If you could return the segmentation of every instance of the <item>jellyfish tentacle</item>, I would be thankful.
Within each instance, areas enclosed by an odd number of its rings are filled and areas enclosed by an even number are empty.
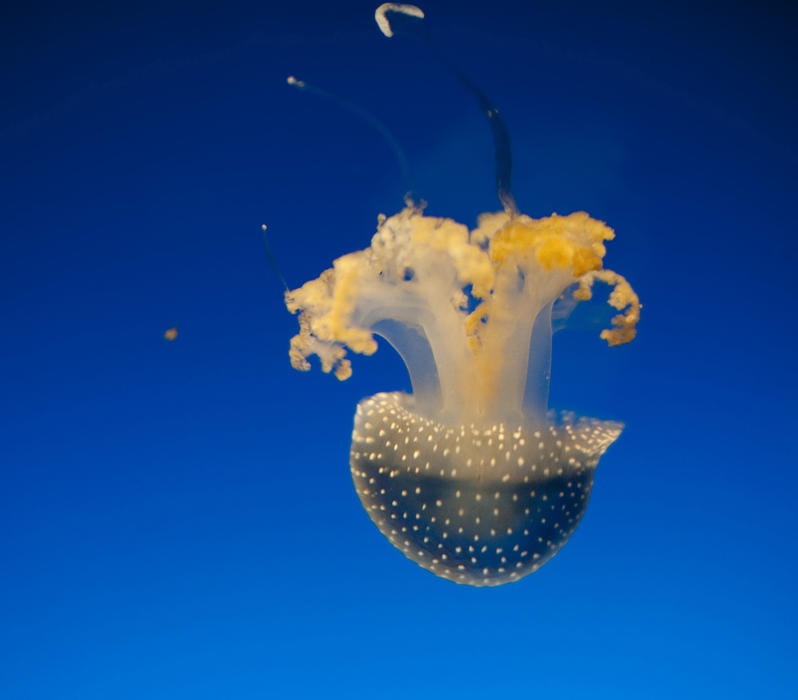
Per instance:
[[[268,260],[274,272],[286,291],[290,291],[290,288],[280,269],[272,250],[267,233],[267,225],[263,224],[261,228],[263,236],[263,240]]]
[[[519,214],[511,189],[512,156],[509,132],[499,109],[469,77],[445,54],[426,29],[421,21],[424,17],[423,11],[415,5],[391,3],[384,3],[378,7],[375,13],[375,19],[382,33],[389,38],[407,30],[411,31],[428,46],[436,56],[454,75],[475,98],[481,111],[487,118],[493,139],[495,163],[495,178],[498,198],[506,212],[512,216]],[[392,22],[388,18],[389,12],[397,21]]]
[[[384,123],[369,111],[352,101],[299,79],[292,75],[286,78],[286,82],[299,90],[331,101],[338,106],[364,120],[384,138],[393,152],[396,161],[400,169],[406,188],[405,203],[412,204],[419,202],[414,177],[407,158],[397,139]]]
[[[416,19],[420,20],[424,18],[424,14],[421,8],[411,4],[397,3],[392,3],[388,2],[380,5],[375,11],[375,20],[382,33],[389,38],[394,36],[394,31],[391,22],[387,17],[388,13],[398,14],[400,19],[404,18],[412,20]]]

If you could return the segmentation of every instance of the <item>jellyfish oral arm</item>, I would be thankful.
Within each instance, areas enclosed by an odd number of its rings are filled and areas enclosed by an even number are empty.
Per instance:
[[[615,234],[607,227],[581,211],[567,216],[554,215],[539,220],[502,213],[483,215],[474,231],[451,220],[424,216],[419,207],[409,206],[391,218],[382,217],[370,248],[337,258],[332,269],[285,296],[289,310],[300,315],[300,334],[292,340],[292,363],[299,369],[307,369],[310,354],[319,355],[324,369],[345,380],[351,372],[345,349],[368,355],[377,349],[374,333],[383,336],[398,351],[407,364],[418,409],[433,412],[454,424],[483,424],[499,420],[518,423],[545,423],[551,336],[550,305],[568,287],[585,279],[575,297],[587,298],[595,278],[614,284],[619,291],[609,300],[618,309],[630,303],[634,293],[622,277],[601,268],[605,242]],[[611,343],[632,335],[636,313],[627,313],[606,338]]]

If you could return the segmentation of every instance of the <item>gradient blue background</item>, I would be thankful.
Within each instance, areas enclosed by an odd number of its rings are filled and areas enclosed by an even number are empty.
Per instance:
[[[515,143],[515,193],[522,209],[535,216],[584,209],[617,229],[606,263],[629,277],[646,305],[635,343],[609,351],[585,317],[555,337],[552,406],[627,422],[627,430],[602,460],[586,518],[561,555],[522,582],[489,591],[460,587],[434,577],[403,558],[371,525],[351,486],[347,457],[354,406],[366,394],[409,386],[402,363],[389,349],[354,361],[354,377],[343,384],[317,371],[300,375],[288,365],[287,342],[296,329],[264,254],[259,225],[268,223],[276,256],[292,286],[314,277],[336,256],[367,245],[379,213],[398,210],[404,187],[390,152],[379,136],[345,112],[283,84],[290,72],[363,104],[386,121],[406,149],[430,212],[473,223],[478,212],[496,209],[488,129],[469,96],[420,46],[378,34],[371,2],[287,5],[233,2],[10,3],[0,14],[0,305],[0,699],[346,698],[796,698],[797,612],[796,285],[796,18],[788,3],[725,3],[720,10],[694,2],[427,3],[429,26],[445,48],[503,109]],[[168,344],[161,333],[177,322],[181,335]]]

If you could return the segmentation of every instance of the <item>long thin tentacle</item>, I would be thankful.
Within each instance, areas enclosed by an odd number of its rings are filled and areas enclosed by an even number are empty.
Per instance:
[[[422,40],[477,100],[480,109],[487,118],[493,139],[495,160],[495,172],[497,195],[505,210],[512,215],[516,215],[518,211],[511,189],[512,158],[509,132],[498,108],[466,74],[444,54],[440,47],[432,38],[423,23],[424,12],[415,5],[392,3],[384,3],[378,7],[375,13],[375,19],[384,36],[391,37],[399,33],[410,33]]]
[[[337,105],[361,118],[382,135],[391,148],[402,173],[407,192],[405,199],[413,203],[417,201],[415,183],[413,175],[407,159],[397,140],[389,129],[373,114],[354,102],[323,89],[319,88],[293,76],[289,76],[285,81],[300,90],[329,100]]]

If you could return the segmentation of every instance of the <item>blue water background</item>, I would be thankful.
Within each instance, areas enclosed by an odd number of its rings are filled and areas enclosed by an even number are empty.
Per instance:
[[[502,108],[513,138],[517,203],[533,217],[584,209],[617,229],[606,263],[629,278],[645,303],[637,341],[609,350],[586,322],[555,337],[551,404],[583,414],[626,421],[627,429],[602,460],[585,520],[561,553],[536,574],[505,588],[478,591],[437,579],[403,558],[370,523],[351,486],[347,461],[353,410],[361,396],[408,387],[406,371],[390,348],[354,361],[354,376],[343,384],[319,371],[299,374],[288,365],[287,344],[296,327],[264,254],[259,225],[268,224],[276,257],[292,286],[316,276],[335,256],[367,246],[379,213],[400,209],[404,185],[386,144],[353,116],[284,85],[291,73],[362,104],[386,121],[405,148],[430,212],[473,224],[478,213],[496,208],[488,127],[467,93],[422,47],[378,34],[369,2],[280,4],[232,2],[31,3],[5,7],[0,24],[0,697],[6,700],[340,698],[797,698],[798,474],[796,374],[796,15],[788,3],[608,2],[428,4],[428,25],[445,49]],[[180,336],[169,344],[161,334],[177,323]]]

